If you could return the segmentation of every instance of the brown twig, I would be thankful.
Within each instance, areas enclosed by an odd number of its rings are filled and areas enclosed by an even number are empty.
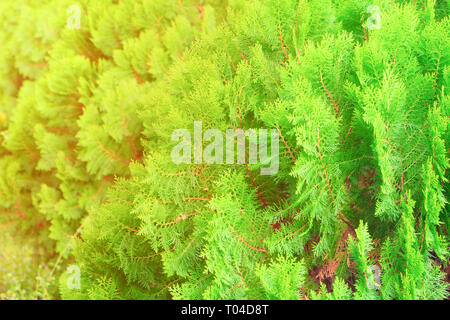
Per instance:
[[[327,89],[324,83],[323,79],[322,72],[320,72],[320,78],[323,89],[327,95],[332,104],[332,105],[336,112],[336,114],[339,118],[339,106],[333,98],[329,91]]]
[[[289,61],[289,57],[287,53],[286,49],[284,45],[283,39],[282,37],[281,26],[279,26],[279,37],[282,49],[285,57],[287,61]]]
[[[245,239],[238,234],[231,225],[230,227],[232,231],[239,240],[243,243],[249,248],[254,251],[261,252],[267,254],[267,252],[264,248],[254,247],[249,244],[245,240]]]
[[[329,193],[332,200],[334,203],[334,198],[328,176],[327,171],[323,162],[323,157],[321,152],[320,143],[320,133],[318,128],[317,130],[318,136],[318,140],[317,145],[320,159],[323,170],[323,175],[324,173],[325,178],[328,188]]]
[[[173,225],[180,222],[181,221],[185,220],[190,217],[197,215],[202,214],[202,212],[193,212],[195,213],[185,214],[184,214],[176,218],[174,221],[162,224],[161,227],[164,227],[168,226]]]
[[[280,129],[277,128],[279,134],[282,140],[290,155],[292,161],[295,162],[296,162],[296,159],[291,151],[291,150],[285,140],[282,134]]]
[[[104,152],[112,158],[121,162],[128,165],[129,163],[130,165],[130,161],[124,159],[117,155],[105,148],[101,142],[98,142],[99,145],[103,152]]]

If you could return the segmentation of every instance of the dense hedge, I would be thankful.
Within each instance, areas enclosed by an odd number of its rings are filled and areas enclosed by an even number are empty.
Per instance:
[[[450,7],[448,1],[274,0],[193,1],[141,0],[79,1],[81,28],[67,29],[69,1],[20,1],[1,2],[0,64],[0,231],[35,247],[38,253],[31,266],[44,272],[40,284],[49,290],[21,293],[31,298],[110,299],[441,299],[449,296],[445,273],[448,263],[449,198],[450,106]],[[274,175],[263,175],[258,164],[227,165],[210,163],[176,164],[171,159],[174,129],[194,130],[194,121],[202,121],[203,129],[276,129],[280,145],[279,171]],[[61,272],[70,264],[81,270],[81,289],[67,286],[71,272]],[[10,291],[11,278],[0,279],[0,291]],[[52,288],[60,275],[59,290]]]

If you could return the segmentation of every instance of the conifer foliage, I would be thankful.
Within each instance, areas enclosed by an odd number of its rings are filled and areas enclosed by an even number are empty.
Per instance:
[[[44,275],[35,298],[100,299],[448,299],[449,224],[450,82],[450,5],[448,1],[328,0],[179,0],[77,1],[38,1],[3,1],[0,5],[1,24],[0,81],[0,234],[26,239],[27,246],[35,245],[39,258],[32,263],[52,270]],[[174,131],[185,128],[194,138],[197,121],[206,129],[217,129],[224,133],[256,128],[274,130],[279,138],[279,171],[272,175],[261,174],[262,164],[252,163],[246,153],[243,165],[206,162],[174,163],[170,153],[179,142],[171,138]],[[10,278],[0,279],[0,298],[8,297],[9,288]],[[67,18],[79,9],[79,27],[70,28]],[[73,281],[70,265],[79,269],[79,286],[68,285]],[[207,138],[191,154],[208,146]]]

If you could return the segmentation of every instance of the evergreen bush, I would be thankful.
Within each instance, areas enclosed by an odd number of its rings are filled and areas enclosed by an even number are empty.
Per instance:
[[[79,1],[81,28],[69,29],[66,22],[71,1],[6,1],[0,5],[2,21],[0,67],[0,232],[33,240],[52,269],[43,283],[60,275],[58,291],[49,286],[44,298],[58,294],[65,299],[445,299],[449,295],[445,272],[449,259],[449,211],[450,93],[450,6],[448,1],[264,0],[203,1],[129,0]],[[246,156],[244,164],[174,163],[170,153],[179,142],[172,139],[174,130],[187,129],[195,137],[195,123],[201,121],[204,130],[235,131],[257,128],[275,130],[279,139],[279,171],[267,176]],[[60,272],[70,265],[78,266],[81,276],[79,289],[68,285],[73,278],[71,271]],[[200,149],[210,144],[205,140],[193,150]],[[27,19],[12,19],[18,13]]]

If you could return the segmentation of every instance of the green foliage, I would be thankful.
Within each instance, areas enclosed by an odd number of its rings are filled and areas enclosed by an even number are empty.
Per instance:
[[[372,240],[369,233],[367,224],[361,222],[359,227],[356,231],[356,241],[352,238],[349,239],[349,250],[352,257],[355,261],[355,266],[359,277],[355,284],[356,290],[355,297],[356,299],[371,300],[376,298],[376,283],[374,278],[374,274],[370,269],[374,262],[369,259],[369,253],[373,248]]]
[[[393,240],[388,238],[384,244],[381,259],[381,264],[384,270],[383,283],[381,290],[381,294],[384,299],[444,299],[448,294],[448,284],[442,281],[443,277],[431,262],[426,255],[421,254],[417,237],[415,236],[413,210],[415,203],[411,198],[411,194],[409,191],[402,204],[402,216],[400,220],[396,234]]]
[[[271,263],[269,266],[263,265],[258,269],[257,273],[261,279],[261,281],[267,295],[266,298],[272,300],[278,299],[285,300],[297,300],[299,297],[299,291],[298,287],[303,284],[306,271],[302,263],[295,260],[283,257],[279,257],[276,261]]]
[[[448,264],[450,112],[450,22],[448,1],[407,1],[237,0],[229,1],[81,0],[81,29],[68,30],[66,24],[68,2],[7,1],[0,6],[3,29],[0,38],[6,49],[0,53],[0,231],[32,239],[55,268],[47,277],[59,274],[59,295],[67,299],[445,299],[449,293],[443,270]],[[262,164],[247,164],[225,165],[210,163],[174,164],[171,157],[173,130],[184,129],[194,133],[194,121],[202,121],[203,129],[274,129],[279,135],[279,170],[274,176],[261,175]],[[80,268],[80,288],[69,288],[70,272],[63,269],[70,263]],[[368,22],[374,14],[370,4],[380,9],[380,28],[371,28]],[[18,8],[26,19],[14,20],[9,14]],[[7,296],[31,295],[20,290]]]

